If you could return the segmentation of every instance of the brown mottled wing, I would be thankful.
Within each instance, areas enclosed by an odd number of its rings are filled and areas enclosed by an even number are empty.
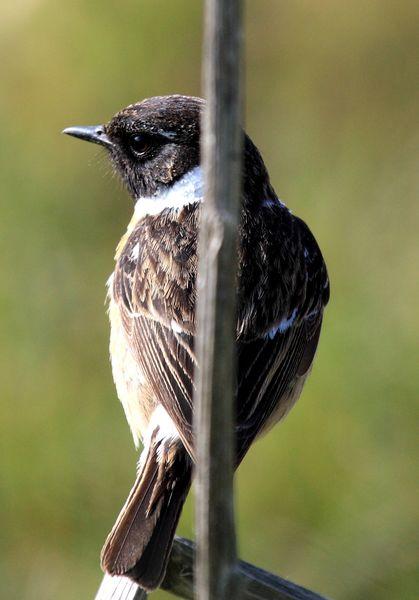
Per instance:
[[[129,237],[117,261],[114,277],[113,294],[118,304],[125,332],[130,341],[130,346],[156,403],[162,404],[174,422],[188,451],[192,456],[192,413],[193,375],[195,360],[193,347],[196,257],[196,216],[194,210],[184,209],[178,220],[170,217],[170,210],[167,214],[142,219]]]
[[[183,442],[190,455],[193,457],[192,428],[193,373],[195,362],[193,352],[193,337],[188,334],[177,334],[170,328],[155,320],[141,316],[134,319],[133,336],[134,347],[138,361],[154,392],[156,398],[164,407],[176,425]]]

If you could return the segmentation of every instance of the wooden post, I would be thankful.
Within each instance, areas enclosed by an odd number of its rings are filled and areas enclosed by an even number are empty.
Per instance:
[[[240,600],[326,600],[326,598],[296,584],[245,562],[239,560],[237,568],[237,575],[240,585]],[[194,579],[193,575],[194,553],[194,545],[191,541],[176,537],[166,575],[161,587],[175,596],[188,600],[194,600]],[[136,584],[125,577],[111,577],[106,574],[95,600],[142,600],[146,599],[146,593]]]
[[[197,553],[196,572],[196,598],[200,600],[220,600],[236,598],[235,589],[236,546],[233,507],[233,409],[235,366],[237,239],[241,189],[242,130],[240,126],[241,118],[241,0],[206,0],[205,6],[203,76],[204,93],[207,103],[202,125],[202,160],[205,182],[205,194],[200,225],[196,354],[199,367],[196,371],[195,418],[197,503],[196,510]]]

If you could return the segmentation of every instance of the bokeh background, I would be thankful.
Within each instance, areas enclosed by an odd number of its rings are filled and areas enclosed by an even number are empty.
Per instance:
[[[262,151],[280,197],[314,229],[330,269],[332,292],[315,368],[301,400],[285,422],[254,447],[237,476],[237,517],[241,557],[339,600],[417,599],[417,508],[414,430],[418,401],[418,335],[419,331],[417,158],[418,135],[416,82],[418,2],[373,0],[276,2],[260,0],[248,3],[246,21],[246,128]],[[200,94],[202,7],[196,0],[101,0],[89,1],[18,0],[2,3],[0,26],[1,80],[0,111],[1,400],[0,463],[0,597],[19,600],[92,599],[101,577],[97,554],[134,478],[136,455],[112,382],[108,360],[108,326],[104,303],[104,284],[113,267],[113,252],[133,209],[119,183],[112,178],[101,149],[59,135],[65,125],[102,123],[122,106],[147,96],[168,93]],[[179,532],[193,536],[193,504],[190,499]],[[159,591],[152,598],[170,598]]]

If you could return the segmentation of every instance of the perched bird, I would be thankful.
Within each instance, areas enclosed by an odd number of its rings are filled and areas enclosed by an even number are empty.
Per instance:
[[[67,128],[64,133],[104,146],[135,203],[133,216],[117,248],[115,270],[109,281],[110,353],[115,384],[136,444],[141,440],[144,448],[139,459],[137,479],[102,550],[102,567],[110,574],[127,575],[148,590],[156,588],[162,581],[182,507],[191,484],[194,460],[193,407],[194,371],[197,365],[194,351],[197,262],[197,239],[203,191],[202,171],[200,165],[200,121],[205,101],[195,97],[174,95],[151,98],[129,106],[118,113],[106,125]],[[262,158],[252,141],[245,135],[242,180],[242,202],[238,252],[237,306],[236,465],[240,463],[253,441],[286,415],[299,396],[311,367],[319,338],[324,308],[329,298],[329,280],[320,249],[306,224],[291,213],[275,194]]]

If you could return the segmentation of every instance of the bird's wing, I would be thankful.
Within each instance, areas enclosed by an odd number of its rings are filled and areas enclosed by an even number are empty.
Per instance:
[[[131,234],[118,259],[113,280],[113,298],[118,305],[124,329],[131,349],[154,399],[164,407],[174,423],[188,452],[193,456],[192,437],[192,415],[193,373],[195,360],[193,344],[195,291],[194,282],[196,267],[196,240],[189,230],[195,227],[192,212],[185,209],[180,228],[168,218],[166,222],[158,222],[156,217],[144,218]]]
[[[324,308],[329,298],[329,283],[326,267],[318,245],[306,224],[296,217],[292,217],[292,233],[294,257],[289,271],[288,258],[292,251],[287,248],[285,256],[278,251],[276,240],[271,243],[272,254],[267,251],[264,269],[266,280],[264,295],[270,301],[259,303],[259,317],[264,313],[269,315],[267,319],[246,316],[245,303],[242,309],[242,322],[249,330],[238,338],[237,432],[238,463],[242,459],[253,440],[270,424],[285,415],[299,395],[314,358],[320,334]],[[268,240],[271,231],[275,232],[275,227],[270,227],[263,237]],[[239,331],[245,331],[245,327],[241,326],[239,313]],[[248,322],[256,323],[256,327],[248,328]],[[280,280],[275,291],[275,282],[280,274]],[[258,307],[258,302],[255,298],[251,305]],[[252,293],[248,289],[246,297]],[[283,291],[279,292],[281,284]]]
[[[192,423],[193,374],[195,363],[195,358],[193,352],[193,337],[189,334],[183,334],[175,332],[170,328],[158,321],[144,316],[137,316],[133,318],[132,338],[135,354],[158,402],[162,404],[173,421],[189,454],[193,457]]]
[[[299,323],[290,326],[288,330],[283,332],[274,330],[250,341],[239,342],[238,347],[237,431],[237,441],[238,463],[242,459],[253,441],[266,427],[272,419],[277,420],[286,414],[292,405],[293,392],[299,381],[303,382],[310,369],[315,353],[320,333],[322,318],[322,310],[310,316],[303,318]]]

